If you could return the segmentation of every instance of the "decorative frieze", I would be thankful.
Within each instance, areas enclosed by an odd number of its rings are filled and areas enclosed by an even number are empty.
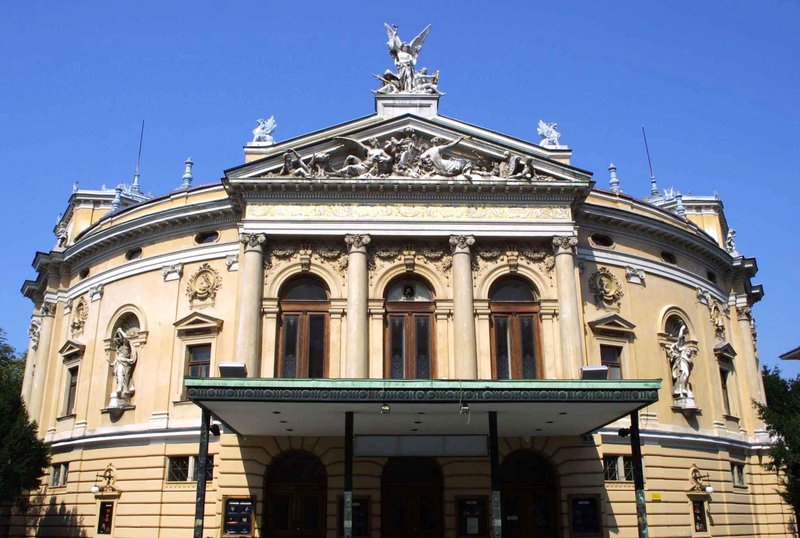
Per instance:
[[[517,207],[484,205],[428,204],[342,204],[265,204],[248,206],[246,210],[247,218],[280,219],[297,219],[312,220],[319,219],[364,220],[390,220],[394,221],[413,220],[460,221],[503,221],[514,220],[537,221],[567,220],[571,218],[570,209],[566,207]]]

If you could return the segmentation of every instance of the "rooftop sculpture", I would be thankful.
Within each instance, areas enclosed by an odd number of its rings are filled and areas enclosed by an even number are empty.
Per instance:
[[[430,30],[430,24],[410,42],[405,42],[398,36],[398,26],[385,24],[388,37],[387,45],[396,67],[397,73],[388,70],[382,75],[375,75],[383,84],[377,93],[421,93],[438,94],[438,87],[439,71],[429,74],[426,67],[416,71],[417,59]]]

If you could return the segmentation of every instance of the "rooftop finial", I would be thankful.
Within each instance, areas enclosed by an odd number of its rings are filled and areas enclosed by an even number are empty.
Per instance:
[[[620,183],[617,174],[617,168],[612,161],[610,164],[608,169],[610,174],[610,188],[613,193],[618,194],[622,191],[621,190],[619,184]]]
[[[184,173],[182,177],[182,183],[179,190],[185,190],[190,188],[193,180],[192,170],[193,162],[190,156],[185,162],[185,169]]]
[[[74,181],[72,187],[72,193],[76,193],[79,189],[79,183],[78,181]]]
[[[143,119],[140,134],[140,140],[138,150],[137,160],[136,164],[136,168],[133,182],[130,188],[130,192],[136,195],[141,194],[141,191],[139,183],[140,175],[140,164],[142,147],[144,126],[144,121]]]
[[[676,205],[675,209],[678,217],[684,220],[687,220],[685,208],[683,202],[683,196],[680,192],[675,195]]]
[[[116,212],[120,210],[122,201],[121,197],[124,189],[124,184],[119,184],[115,190],[115,196],[112,202],[111,207],[111,211],[112,213]]]
[[[656,178],[653,171],[649,149],[648,145],[644,126],[642,126],[642,130],[646,151],[647,159],[650,172],[651,188],[651,195],[656,197],[660,194],[657,186]]]

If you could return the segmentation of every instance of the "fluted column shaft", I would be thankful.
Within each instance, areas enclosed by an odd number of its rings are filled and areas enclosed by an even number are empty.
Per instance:
[[[748,386],[748,390],[750,397],[760,403],[766,403],[763,381],[756,356],[755,342],[754,342],[751,324],[752,320],[751,306],[736,307],[740,338],[743,345],[741,356],[745,365],[744,372],[746,375]],[[766,428],[763,422],[758,417],[754,415],[754,429],[757,432],[764,432]]]
[[[240,234],[240,241],[244,246],[241,273],[238,321],[236,344],[236,360],[245,363],[248,377],[260,377],[261,305],[263,296],[264,276],[263,253],[263,246],[266,240],[266,234]]]
[[[477,351],[475,325],[474,300],[474,293],[470,247],[476,242],[473,236],[451,236],[449,241],[452,249],[453,257],[452,269],[453,279],[453,322],[455,337],[454,347],[455,359],[455,376],[459,379],[477,379]]]
[[[577,244],[577,237],[562,236],[553,238],[553,243],[557,284],[561,349],[562,361],[564,365],[564,378],[569,379],[579,378],[580,374],[582,347],[582,332],[578,304],[578,296],[575,278],[575,248]]]
[[[367,247],[371,239],[369,235],[345,235],[345,242],[348,247],[348,259],[347,280],[348,284],[345,361],[345,377],[350,378],[368,378],[369,339],[368,330],[368,280]]]
[[[41,413],[45,386],[49,362],[49,353],[54,321],[55,307],[55,303],[43,302],[41,308],[41,324],[39,328],[39,340],[34,359],[34,370],[30,390],[30,396],[28,404],[29,417],[39,423],[41,419]]]

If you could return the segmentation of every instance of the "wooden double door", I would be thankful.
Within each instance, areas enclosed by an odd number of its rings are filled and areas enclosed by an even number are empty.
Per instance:
[[[305,485],[296,484],[284,486],[275,486],[270,488],[267,506],[267,536],[279,538],[323,538],[326,534],[326,496],[324,488],[316,485]]]
[[[441,538],[443,534],[443,481],[439,466],[434,458],[411,457],[390,458],[384,467],[381,489],[381,538]]]
[[[558,538],[556,515],[555,496],[553,491],[543,488],[532,488],[510,487],[502,489],[501,496],[502,529],[504,538],[528,537],[533,538]]]

